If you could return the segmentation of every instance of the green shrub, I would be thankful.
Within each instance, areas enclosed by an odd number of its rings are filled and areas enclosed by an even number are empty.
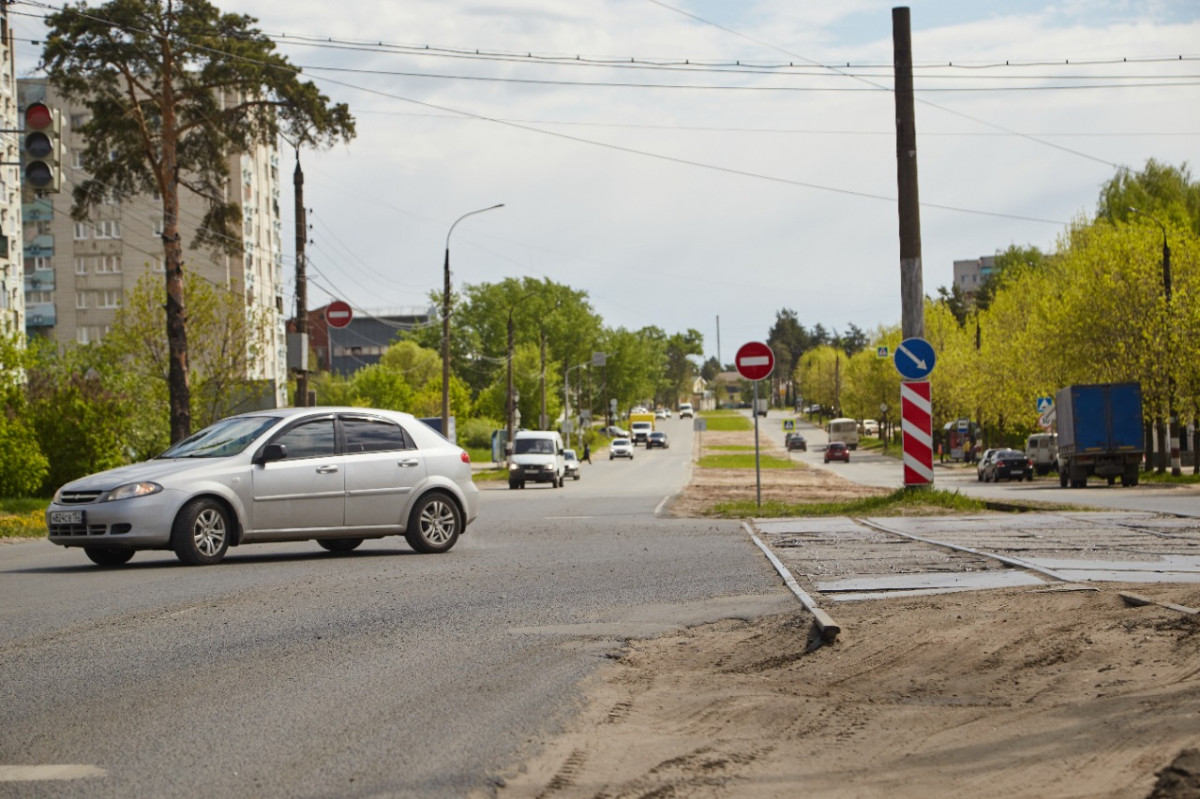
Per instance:
[[[41,449],[34,432],[19,421],[0,414],[0,451],[5,455],[0,461],[0,497],[26,497],[38,494],[49,471],[49,461]]]
[[[457,428],[457,436],[459,445],[466,449],[487,449],[490,454],[492,432],[504,426],[500,422],[486,418],[474,418],[463,421]]]

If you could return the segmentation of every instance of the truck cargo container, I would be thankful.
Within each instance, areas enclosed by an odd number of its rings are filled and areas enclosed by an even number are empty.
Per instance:
[[[1090,476],[1104,477],[1111,486],[1119,477],[1123,486],[1136,486],[1143,454],[1141,389],[1139,383],[1111,383],[1067,386],[1058,392],[1055,407],[1057,427],[1057,462],[1061,487],[1084,487]]]

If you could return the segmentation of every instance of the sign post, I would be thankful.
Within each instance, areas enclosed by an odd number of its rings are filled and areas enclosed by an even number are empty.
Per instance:
[[[769,346],[760,342],[749,342],[740,347],[735,358],[736,368],[742,377],[753,382],[754,391],[753,396],[752,414],[754,419],[756,482],[756,506],[761,507],[761,482],[758,410],[758,382],[766,378],[772,373],[774,365],[774,355]]]
[[[901,383],[901,412],[904,485],[908,487],[931,485],[933,481],[933,438],[931,386],[927,378],[932,371],[936,361],[936,356],[931,345],[923,338],[913,337],[904,340],[896,349],[893,358],[897,370],[905,380]]]

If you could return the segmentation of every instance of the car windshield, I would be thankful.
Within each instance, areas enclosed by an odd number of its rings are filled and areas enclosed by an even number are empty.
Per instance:
[[[514,451],[515,454],[554,454],[555,450],[553,441],[547,438],[519,438],[515,440]]]
[[[247,417],[233,417],[222,420],[188,437],[169,448],[157,457],[163,459],[186,458],[211,458],[226,457],[240,453],[267,429],[279,421],[278,417],[266,416],[249,416]]]
[[[612,446],[628,446],[629,442],[627,439],[619,438],[618,439],[614,439],[611,443]]]

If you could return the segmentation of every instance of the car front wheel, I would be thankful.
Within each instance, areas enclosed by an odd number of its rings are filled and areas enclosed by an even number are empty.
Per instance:
[[[133,549],[126,548],[89,546],[84,548],[86,556],[96,564],[102,566],[116,566],[123,565],[131,559],[134,553]]]
[[[406,540],[415,551],[425,554],[439,553],[447,551],[452,548],[458,539],[463,525],[461,512],[451,499],[444,494],[435,492],[422,497],[413,508],[405,534]]]
[[[189,565],[210,565],[219,562],[228,550],[231,528],[228,512],[220,503],[208,498],[197,498],[186,504],[177,516],[173,527],[171,539],[172,547],[180,561]]]

